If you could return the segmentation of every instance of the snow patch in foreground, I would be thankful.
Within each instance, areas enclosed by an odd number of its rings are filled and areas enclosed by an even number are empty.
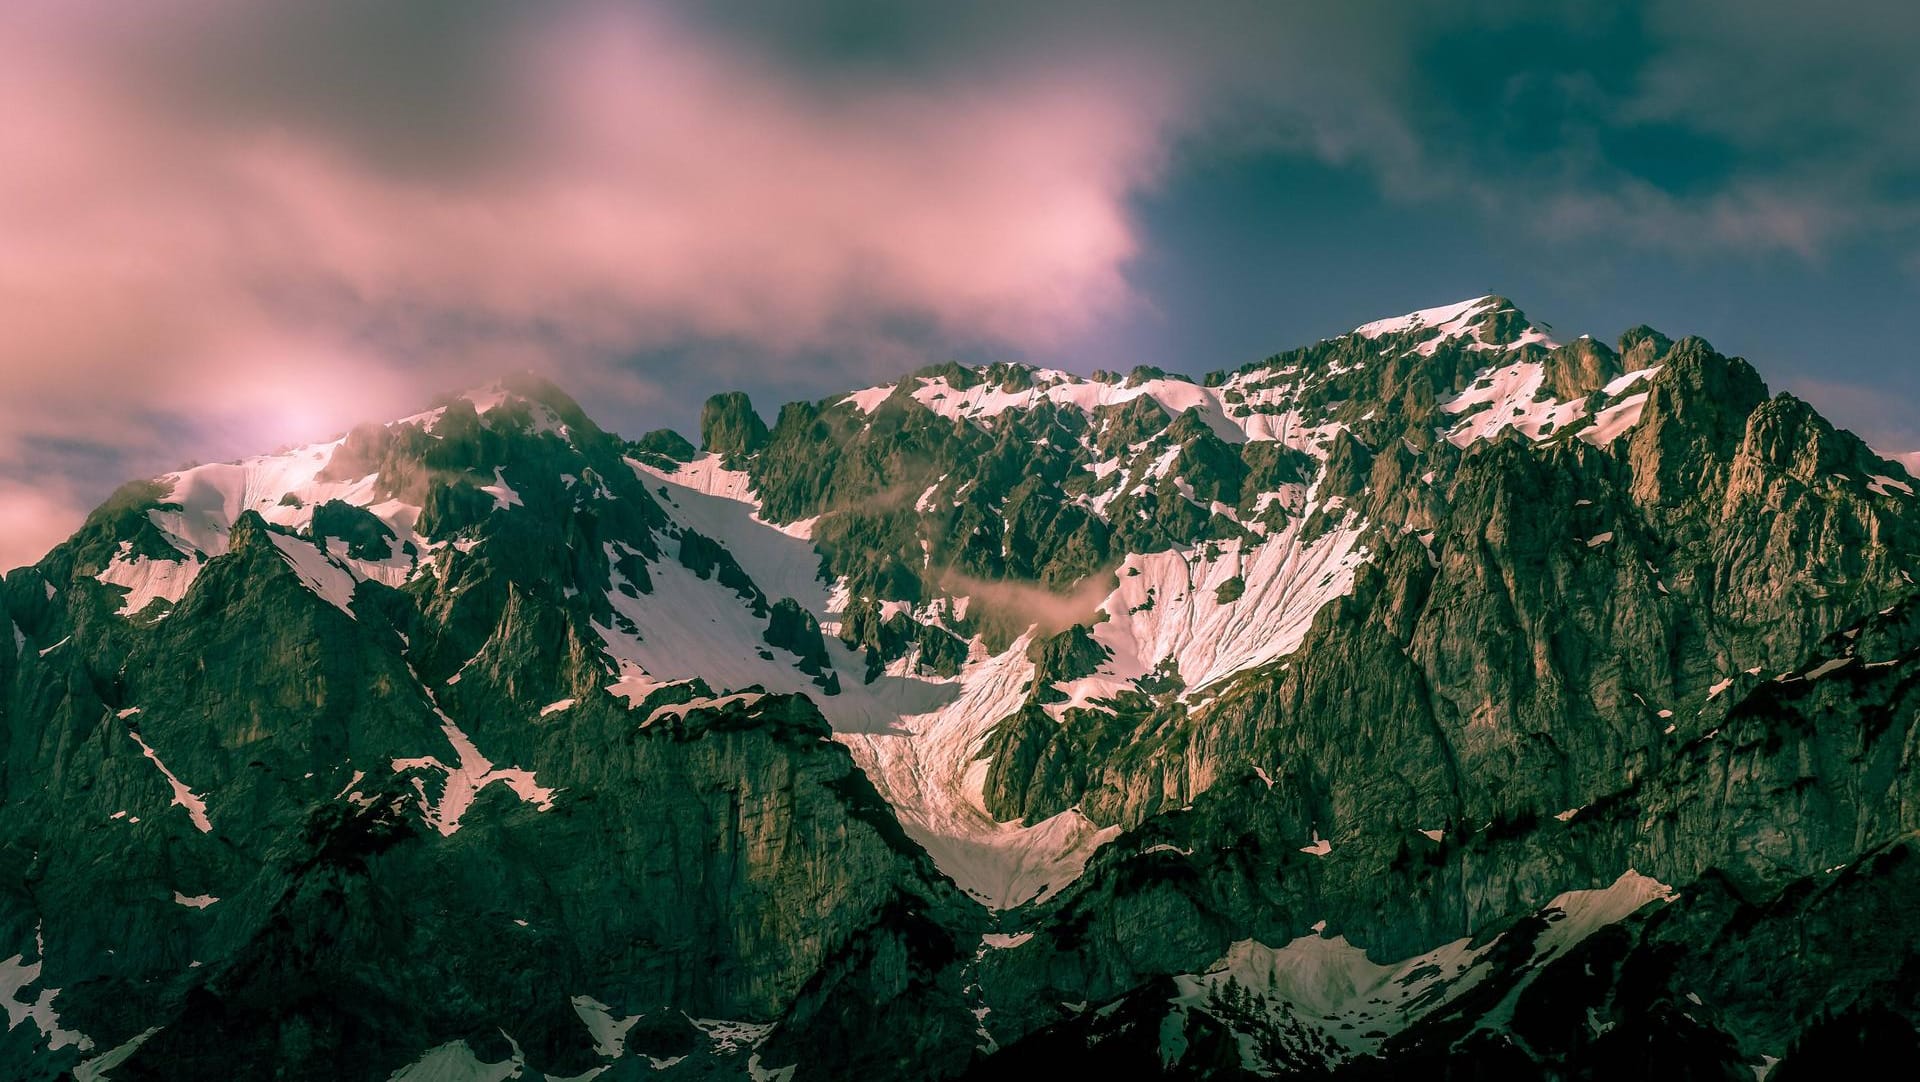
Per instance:
[[[642,1018],[641,1013],[616,1020],[609,1006],[589,996],[580,995],[570,998],[571,1005],[595,1041],[595,1053],[605,1058],[617,1058],[624,1054],[626,1033]]]
[[[1505,935],[1474,948],[1466,937],[1402,961],[1379,965],[1344,937],[1314,933],[1275,948],[1250,939],[1236,942],[1220,960],[1201,974],[1175,976],[1177,992],[1162,1031],[1163,1060],[1176,1063],[1185,1050],[1186,1013],[1212,1009],[1231,985],[1242,992],[1252,1011],[1285,1038],[1311,1033],[1302,1050],[1329,1049],[1335,1061],[1376,1052],[1385,1040],[1472,990],[1490,975],[1490,967],[1482,964]],[[1606,926],[1624,919],[1651,903],[1672,900],[1672,889],[1630,869],[1608,887],[1562,893],[1540,910],[1549,923],[1533,944],[1535,964],[1491,1012],[1503,1019],[1541,967]],[[1258,1072],[1265,1070],[1250,1034],[1240,1034],[1244,1068]]]
[[[7,1014],[9,1033],[30,1019],[48,1042],[48,1049],[53,1052],[70,1045],[84,1052],[93,1048],[93,1041],[82,1033],[60,1028],[58,1014],[53,1005],[61,990],[57,988],[43,988],[35,998],[22,1002],[20,992],[39,981],[42,970],[42,961],[26,963],[23,955],[17,954],[4,961],[0,961],[0,1006]]]
[[[418,1060],[391,1075],[388,1082],[505,1082],[509,1079],[523,1077],[524,1059],[516,1045],[512,1057],[496,1063],[484,1063],[463,1039],[441,1045],[428,1052]]]
[[[73,1069],[74,1082],[110,1082],[108,1072],[122,1064],[148,1040],[160,1031],[162,1027],[154,1026],[136,1035],[107,1052],[77,1064]]]

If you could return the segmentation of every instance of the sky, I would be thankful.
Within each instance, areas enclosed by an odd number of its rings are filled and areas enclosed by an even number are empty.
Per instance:
[[[1672,335],[1698,333],[1889,453],[1920,448],[1920,24],[1920,5],[1891,1],[1667,0],[1598,4],[1523,2],[872,3],[841,0],[669,3],[334,0],[326,4],[16,0],[0,6],[0,456],[0,569],[35,560],[124,479],[321,439],[521,368],[548,374],[615,432],[692,427],[707,393],[747,389],[763,413],[942,361],[1024,360],[1084,372],[1149,364],[1190,374],[1238,366],[1386,315],[1499,292],[1566,339],[1648,323]]]

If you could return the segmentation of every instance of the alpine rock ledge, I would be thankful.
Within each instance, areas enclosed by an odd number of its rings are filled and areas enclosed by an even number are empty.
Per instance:
[[[1920,1014],[1920,777],[1920,479],[1702,341],[1634,327],[1613,348],[1584,336],[1560,345],[1499,296],[1399,316],[1207,378],[946,365],[762,418],[738,392],[707,401],[698,445],[669,430],[620,439],[547,382],[517,377],[329,442],[127,484],[42,561],[4,576],[0,780],[0,1074],[24,1079],[1057,1078],[1593,1078],[1804,1079],[1842,1054],[1915,1055]]]

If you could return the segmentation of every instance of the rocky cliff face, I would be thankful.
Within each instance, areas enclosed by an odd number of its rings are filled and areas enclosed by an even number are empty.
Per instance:
[[[1559,346],[1499,297],[1394,318],[1200,382],[1150,369],[1085,378],[1018,366],[929,368],[892,384],[783,408],[770,429],[741,394],[708,402],[699,445],[667,431],[623,442],[548,384],[514,380],[334,442],[128,485],[41,563],[5,576],[0,605],[14,648],[0,651],[0,957],[9,1074],[123,1079],[240,1073],[323,1078],[1022,1076],[1072,1067],[1168,1077],[1576,1076],[1790,1077],[1842,1049],[1910,1047],[1920,1007],[1910,889],[1920,625],[1920,482],[1704,342],[1635,328],[1612,349],[1587,337]]]

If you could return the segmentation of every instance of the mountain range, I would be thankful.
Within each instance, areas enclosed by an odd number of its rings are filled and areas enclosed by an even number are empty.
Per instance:
[[[667,429],[623,439],[543,379],[517,376],[327,442],[126,484],[44,559],[3,577],[0,662],[0,1063],[9,1077],[469,1080],[1055,1078],[1062,1070],[1169,1079],[1579,1078],[1802,1079],[1844,1057],[1920,1055],[1920,776],[1920,461],[1885,457],[1699,338],[1633,330],[1561,344],[1500,296],[1398,316],[1207,377],[948,364],[764,417],[737,391],[706,401],[697,442]]]

